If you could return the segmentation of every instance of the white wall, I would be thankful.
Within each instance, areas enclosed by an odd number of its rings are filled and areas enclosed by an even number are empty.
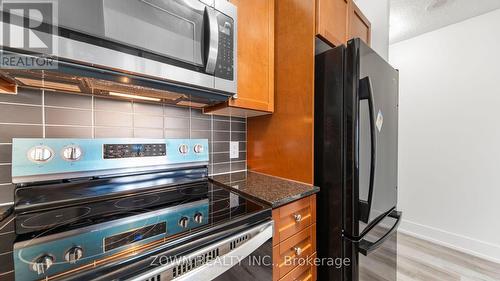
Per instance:
[[[432,240],[455,247],[492,260],[500,261],[500,37],[500,9],[390,46],[390,62],[400,70],[399,207],[404,213],[404,220],[401,229]]]
[[[371,36],[371,44],[372,48],[384,58],[388,60],[389,38],[389,0],[355,0],[355,2],[360,9],[362,10],[363,14],[367,17],[371,24],[372,31]]]

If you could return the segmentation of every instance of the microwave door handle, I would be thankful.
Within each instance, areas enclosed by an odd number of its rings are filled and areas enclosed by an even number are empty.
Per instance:
[[[206,6],[205,9],[205,13],[207,17],[208,30],[207,31],[208,40],[205,42],[207,50],[206,55],[207,53],[205,72],[209,74],[214,74],[215,72],[216,65],[218,54],[219,37],[217,17],[216,12],[213,8]]]
[[[370,171],[369,190],[367,202],[360,201],[359,206],[361,211],[360,214],[360,220],[367,223],[369,220],[369,215],[373,196],[374,182],[376,162],[376,134],[375,130],[376,124],[375,125],[374,103],[372,87],[369,77],[364,78],[359,80],[359,100],[368,100],[370,121],[371,147],[371,158]]]
[[[394,210],[388,215],[388,217],[396,219],[396,221],[393,226],[389,229],[390,230],[386,233],[379,239],[375,242],[371,242],[365,239],[363,239],[359,242],[358,247],[358,251],[362,254],[366,256],[377,249],[394,234],[397,230],[401,222],[402,216],[402,212]]]

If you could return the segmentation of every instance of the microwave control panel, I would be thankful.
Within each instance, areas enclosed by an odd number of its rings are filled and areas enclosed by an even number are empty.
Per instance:
[[[217,15],[217,19],[219,28],[219,43],[218,49],[219,51],[216,63],[215,75],[216,77],[228,80],[234,80],[234,59],[233,57],[235,52],[234,49],[234,21],[229,17],[220,13]]]

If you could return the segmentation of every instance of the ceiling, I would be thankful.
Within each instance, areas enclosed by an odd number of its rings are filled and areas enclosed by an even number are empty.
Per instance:
[[[459,22],[469,18],[483,14],[496,9],[500,9],[500,0],[390,0],[390,44],[411,38],[421,34],[441,28],[445,26]]]

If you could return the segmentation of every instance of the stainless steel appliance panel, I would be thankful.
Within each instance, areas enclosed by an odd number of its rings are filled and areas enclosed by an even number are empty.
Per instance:
[[[170,82],[184,86],[194,86],[203,90],[208,90],[221,95],[221,101],[237,93],[237,11],[235,6],[225,0],[207,1],[203,2],[194,0],[132,0],[128,1],[114,0],[65,0],[57,1],[59,34],[53,36],[56,46],[51,53],[43,54],[82,65],[108,69],[121,72]],[[25,48],[2,46],[15,53],[25,53],[31,51]],[[6,28],[10,28],[7,23]]]

